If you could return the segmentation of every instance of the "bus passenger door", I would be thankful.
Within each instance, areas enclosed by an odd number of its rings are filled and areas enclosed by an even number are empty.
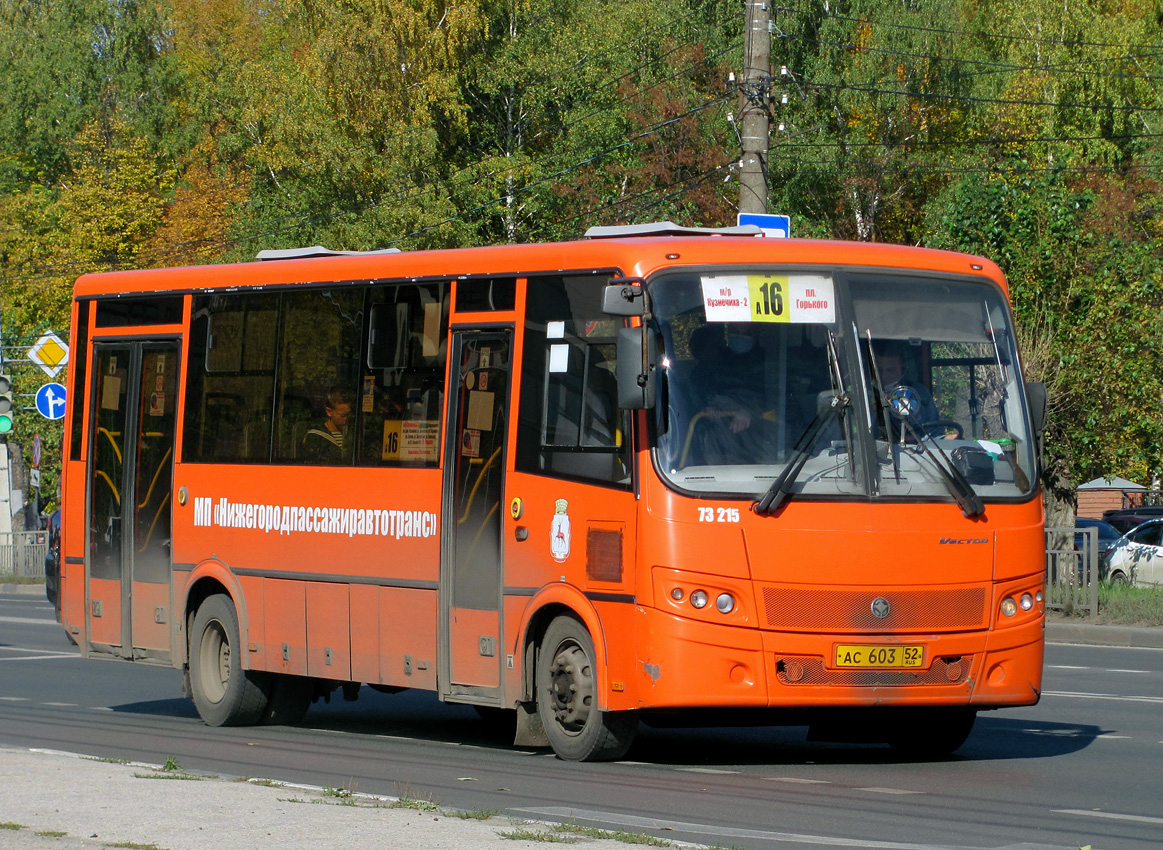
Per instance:
[[[86,613],[91,649],[128,658],[171,659],[171,500],[179,346],[177,342],[98,343],[94,346],[93,423],[89,465]]]
[[[440,589],[440,676],[443,695],[455,702],[457,696],[501,697],[500,606],[503,580],[501,539],[505,481],[505,450],[509,427],[509,397],[512,338],[511,330],[454,331],[453,335],[446,463]]]

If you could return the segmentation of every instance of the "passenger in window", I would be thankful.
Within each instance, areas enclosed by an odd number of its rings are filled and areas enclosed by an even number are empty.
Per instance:
[[[343,463],[349,459],[351,442],[348,438],[348,421],[353,408],[353,398],[351,393],[343,388],[334,387],[329,390],[325,407],[325,417],[322,423],[306,432],[302,445],[303,450],[302,455],[308,462],[319,463]]]

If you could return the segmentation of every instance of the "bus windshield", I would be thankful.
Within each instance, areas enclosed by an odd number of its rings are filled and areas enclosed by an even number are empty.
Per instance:
[[[1034,459],[1010,315],[1002,292],[989,281],[886,272],[717,271],[660,273],[650,282],[654,327],[662,343],[661,384],[654,425],[656,460],[663,477],[677,489],[695,494],[758,498],[776,487],[788,495],[954,501],[1026,497],[1033,491]]]

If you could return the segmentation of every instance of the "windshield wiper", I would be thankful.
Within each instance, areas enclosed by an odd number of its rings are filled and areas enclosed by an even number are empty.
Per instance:
[[[792,486],[811,454],[811,450],[819,436],[850,404],[849,397],[840,390],[842,386],[839,368],[839,360],[833,335],[829,333],[826,339],[834,389],[828,396],[827,407],[820,406],[823,399],[818,398],[816,415],[794,446],[791,459],[762,498],[752,505],[752,510],[759,515],[770,515],[776,512],[790,494]]]
[[[953,463],[931,434],[920,432],[912,423],[913,410],[903,409],[897,411],[903,430],[907,430],[923,453],[927,455],[937,470],[950,493],[956,501],[967,518],[973,518],[984,514],[984,503],[968,481]],[[876,386],[874,391],[882,409],[887,412],[892,406],[886,392],[880,382],[879,372],[869,330],[869,357],[873,367],[873,379]],[[937,449],[936,453],[927,445],[931,441]],[[890,438],[890,452],[894,451]],[[891,438],[891,432],[887,435]]]

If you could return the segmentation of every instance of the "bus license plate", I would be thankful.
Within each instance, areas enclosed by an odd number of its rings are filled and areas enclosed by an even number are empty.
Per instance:
[[[920,668],[923,663],[923,645],[894,645],[886,646],[864,645],[837,645],[835,653],[835,667]]]

